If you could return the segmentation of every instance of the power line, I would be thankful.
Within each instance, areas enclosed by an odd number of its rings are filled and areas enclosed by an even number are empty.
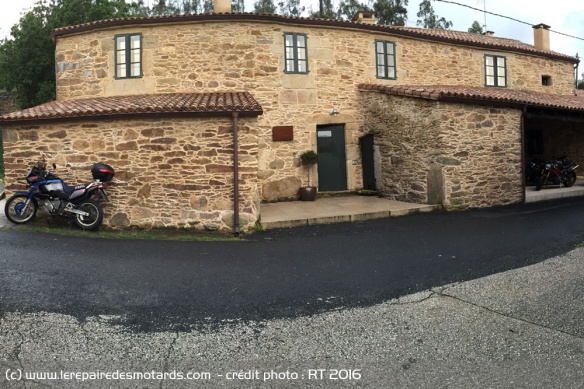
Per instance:
[[[488,14],[508,19],[517,22],[531,26],[534,26],[535,24],[526,22],[507,16],[488,11],[477,8],[464,4],[452,1],[446,0],[435,0],[435,1],[452,4],[461,6],[465,7],[481,12],[488,13]],[[567,34],[557,31],[549,29],[549,31],[557,34],[576,39],[584,41],[584,38],[579,37]]]

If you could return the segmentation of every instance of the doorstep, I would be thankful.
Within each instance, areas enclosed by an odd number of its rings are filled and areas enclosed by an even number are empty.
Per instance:
[[[284,228],[310,225],[360,221],[400,216],[421,212],[429,212],[441,209],[439,205],[418,204],[403,202],[378,197],[353,195],[327,198],[319,198],[314,201],[293,201],[261,204],[260,212],[261,216],[261,223],[264,229]]]

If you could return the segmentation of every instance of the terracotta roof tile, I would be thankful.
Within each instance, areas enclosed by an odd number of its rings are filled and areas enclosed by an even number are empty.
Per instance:
[[[53,39],[70,34],[117,26],[194,22],[215,21],[244,21],[261,22],[272,21],[278,23],[290,23],[304,25],[329,26],[344,28],[355,28],[374,31],[399,36],[405,36],[420,39],[424,39],[487,48],[521,52],[568,61],[576,64],[580,61],[575,57],[551,51],[544,51],[536,49],[533,45],[527,44],[517,40],[450,30],[433,29],[373,24],[342,20],[295,17],[270,14],[240,13],[216,13],[206,14],[170,15],[163,16],[123,18],[102,20],[79,25],[59,28],[52,31]]]
[[[572,95],[559,95],[502,88],[473,87],[459,86],[415,86],[407,85],[391,86],[376,84],[361,84],[357,87],[362,91],[376,91],[392,95],[416,97],[445,101],[452,100],[461,101],[467,101],[470,103],[505,103],[511,105],[515,105],[584,112],[584,96]]]
[[[104,97],[59,101],[54,101],[24,110],[10,113],[0,116],[0,124],[13,122],[81,118],[92,118],[118,116],[139,116],[153,114],[179,114],[203,116],[230,116],[232,112],[238,112],[243,116],[256,116],[263,113],[261,105],[247,92],[216,92],[214,93],[177,93]]]

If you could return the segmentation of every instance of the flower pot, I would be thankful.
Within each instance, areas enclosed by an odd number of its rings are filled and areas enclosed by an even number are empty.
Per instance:
[[[299,188],[300,200],[305,201],[314,201],[316,197],[317,192],[317,188],[313,186],[309,186],[311,187],[303,187]]]

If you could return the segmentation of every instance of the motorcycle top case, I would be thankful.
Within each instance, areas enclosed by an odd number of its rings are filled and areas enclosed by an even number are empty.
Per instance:
[[[91,170],[93,178],[97,180],[98,179],[103,182],[111,181],[114,177],[115,173],[114,169],[110,166],[106,164],[99,163],[95,163],[92,168]]]

